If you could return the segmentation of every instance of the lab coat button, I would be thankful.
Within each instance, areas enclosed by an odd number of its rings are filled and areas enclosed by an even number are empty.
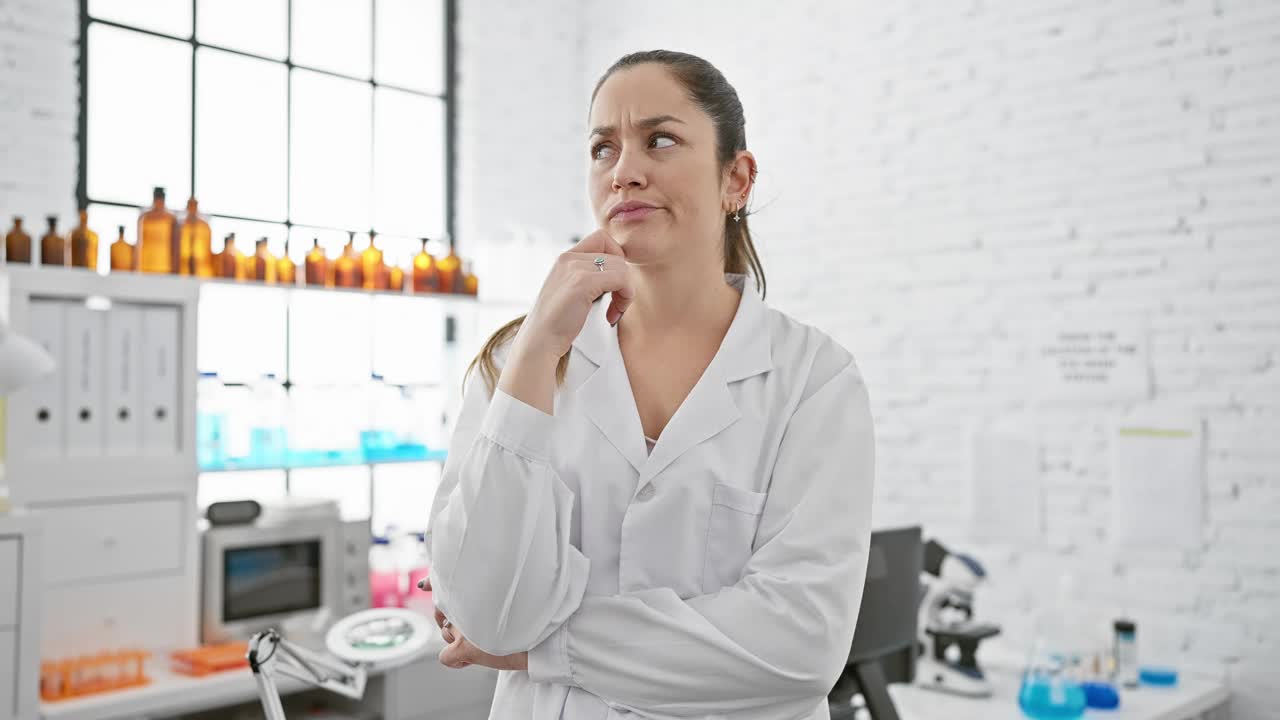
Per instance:
[[[650,484],[642,488],[636,495],[636,499],[640,501],[645,501],[651,498],[654,494],[654,487]]]

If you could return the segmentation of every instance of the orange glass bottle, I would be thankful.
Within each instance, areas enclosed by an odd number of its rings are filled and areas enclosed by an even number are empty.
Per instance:
[[[344,246],[342,254],[334,261],[334,285],[338,287],[353,288],[363,287],[361,259],[354,249],[354,231],[349,236],[348,243]]]
[[[173,273],[177,269],[174,254],[174,243],[176,224],[176,217],[165,208],[165,189],[157,186],[153,191],[153,204],[139,219],[139,240],[136,254],[137,268],[140,272],[157,273]]]
[[[6,234],[6,258],[9,263],[30,263],[32,259],[32,239],[23,229],[23,221],[21,216],[14,216],[14,227]]]
[[[304,261],[305,271],[305,282],[307,286],[327,286],[331,287],[333,283],[329,273],[329,261],[324,251],[319,245],[318,238],[313,238],[313,247],[307,254]]]
[[[253,269],[251,277],[255,280],[269,284],[276,284],[276,259],[271,254],[268,247],[268,238],[263,237],[256,241],[255,253],[251,261]]]
[[[478,295],[478,279],[472,270],[473,266],[472,261],[466,261],[463,266],[462,278],[463,280],[462,287],[460,291],[464,294],[474,297]]]
[[[397,253],[391,260],[387,267],[387,289],[396,292],[403,292],[404,286],[405,273],[400,260],[400,255]]]
[[[110,245],[110,267],[112,272],[127,271],[133,271],[136,265],[135,256],[135,247],[125,240],[125,228],[122,224],[118,229],[118,238]]]
[[[283,254],[276,260],[276,280],[277,284],[292,286],[296,284],[296,266],[289,254],[289,248],[288,241],[286,240]]]
[[[57,234],[57,216],[47,216],[48,228],[47,233],[41,238],[41,265],[49,265],[64,266],[68,264],[68,239]]]
[[[223,250],[215,257],[215,271],[217,276],[225,279],[244,280],[246,276],[245,268],[247,264],[245,259],[236,247],[235,234],[231,233],[225,237]]]
[[[411,290],[415,293],[430,293],[438,291],[438,271],[435,259],[427,250],[428,238],[421,238],[421,251],[413,257]]]
[[[214,276],[213,257],[211,246],[211,229],[206,220],[198,213],[198,201],[192,196],[188,201],[186,211],[179,233],[179,274],[196,276],[206,278]]]
[[[90,229],[87,224],[87,209],[82,208],[79,212],[79,224],[72,232],[69,239],[72,266],[96,270],[98,258],[98,249],[99,241],[98,234]]]
[[[376,235],[371,232],[369,245],[361,254],[361,268],[363,279],[362,286],[366,289],[385,289],[385,281],[383,253],[376,245]]]
[[[439,276],[439,291],[443,293],[452,293],[459,292],[462,287],[459,276],[460,272],[461,259],[455,253],[452,241],[450,241],[449,254],[438,260],[437,265]]]

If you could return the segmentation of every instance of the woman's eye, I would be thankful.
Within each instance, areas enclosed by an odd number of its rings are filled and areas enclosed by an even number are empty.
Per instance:
[[[599,160],[609,156],[612,152],[612,148],[606,144],[600,144],[593,147],[591,153],[592,159]]]
[[[651,146],[659,149],[674,146],[675,142],[674,138],[667,135],[655,135],[651,141]]]

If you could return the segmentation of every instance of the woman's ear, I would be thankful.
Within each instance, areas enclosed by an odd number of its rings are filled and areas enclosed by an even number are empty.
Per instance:
[[[727,212],[732,212],[736,209],[745,207],[756,177],[758,173],[755,158],[750,151],[743,150],[738,152],[734,159],[727,169],[724,185],[724,201]]]

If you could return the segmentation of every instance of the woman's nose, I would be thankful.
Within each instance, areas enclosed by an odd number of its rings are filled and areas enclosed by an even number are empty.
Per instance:
[[[634,152],[624,148],[614,166],[613,179],[613,186],[616,191],[627,187],[636,188],[641,188],[647,185],[647,181],[643,166],[642,154]]]

